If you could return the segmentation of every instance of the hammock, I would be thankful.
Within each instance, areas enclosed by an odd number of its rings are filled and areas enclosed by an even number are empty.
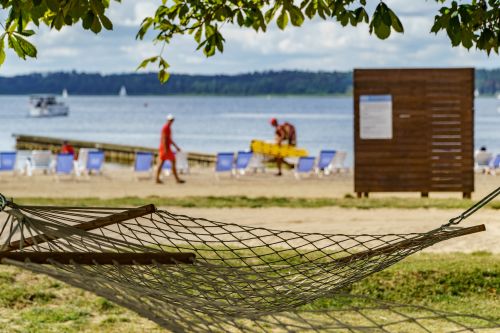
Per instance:
[[[18,205],[1,198],[5,219],[0,225],[0,262],[44,274],[107,298],[136,312],[175,332],[206,332],[319,331],[351,332],[366,331],[385,332],[418,331],[407,327],[414,325],[426,333],[429,321],[442,321],[446,331],[499,326],[491,320],[474,316],[458,315],[405,305],[392,304],[341,293],[344,288],[365,277],[388,267],[414,253],[441,241],[485,230],[484,225],[465,228],[455,226],[500,193],[500,188],[459,216],[440,227],[425,233],[373,235],[357,235],[305,233],[244,226],[173,214],[150,205],[132,209],[91,207],[47,207]],[[332,297],[339,302],[335,308],[319,311],[306,311],[299,308],[323,297]]]

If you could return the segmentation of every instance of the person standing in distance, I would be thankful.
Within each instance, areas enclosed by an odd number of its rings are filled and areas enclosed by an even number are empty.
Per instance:
[[[271,127],[272,125],[275,129],[275,139],[277,145],[282,145],[283,143],[287,144],[291,146],[296,146],[297,142],[296,131],[294,126],[290,123],[286,122],[280,125],[275,117],[270,120]],[[281,156],[277,156],[276,160],[278,171],[277,176],[282,176],[282,164],[284,163],[288,164]]]
[[[186,182],[178,177],[176,166],[176,161],[174,152],[172,150],[171,146],[174,146],[177,151],[181,151],[178,145],[173,141],[172,136],[172,125],[175,119],[171,113],[166,118],[166,122],[163,127],[161,133],[161,138],[159,148],[159,158],[157,171],[156,176],[156,183],[161,184],[160,175],[164,164],[167,160],[171,162],[172,172],[178,184]]]

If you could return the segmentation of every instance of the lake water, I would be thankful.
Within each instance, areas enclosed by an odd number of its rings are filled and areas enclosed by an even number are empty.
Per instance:
[[[28,118],[28,96],[0,96],[0,150],[12,150],[15,144],[12,133],[37,135],[134,145],[157,147],[161,128],[167,114],[172,113],[177,117],[174,126],[174,139],[184,150],[210,153],[248,149],[251,139],[273,140],[273,130],[268,122],[271,117],[276,117],[280,121],[289,121],[295,125],[298,133],[298,145],[307,149],[314,156],[322,149],[347,150],[352,161],[353,141],[353,103],[351,97],[165,97],[142,96],[132,97],[71,96],[63,101],[71,107],[69,117],[51,118]],[[500,100],[493,98],[477,98],[475,109],[475,148],[485,145],[492,151],[500,152]]]

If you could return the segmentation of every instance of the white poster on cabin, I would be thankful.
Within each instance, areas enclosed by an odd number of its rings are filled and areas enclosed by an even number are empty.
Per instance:
[[[392,95],[361,95],[359,100],[360,120],[360,139],[392,139],[393,135],[392,116]]]

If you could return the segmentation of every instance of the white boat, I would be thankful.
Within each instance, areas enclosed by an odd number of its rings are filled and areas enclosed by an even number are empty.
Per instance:
[[[51,95],[36,95],[30,97],[30,102],[29,117],[44,117],[67,116],[69,113],[69,107],[63,103],[57,101],[55,96]]]
[[[119,93],[119,96],[122,97],[123,97],[127,96],[127,92],[125,86],[121,86]]]
[[[68,97],[68,93],[67,89],[63,89],[62,94],[62,98],[67,98]]]

